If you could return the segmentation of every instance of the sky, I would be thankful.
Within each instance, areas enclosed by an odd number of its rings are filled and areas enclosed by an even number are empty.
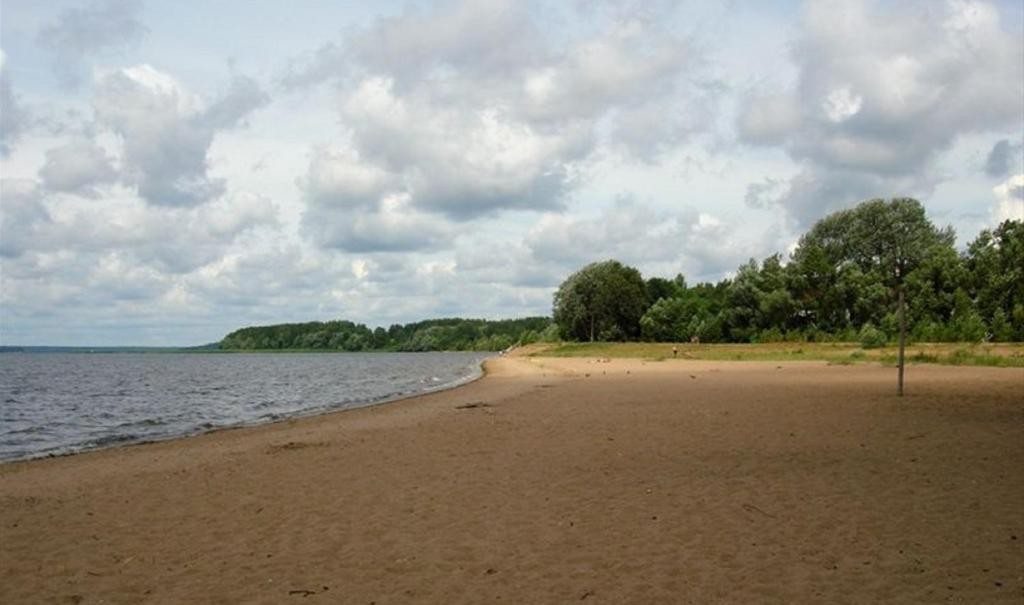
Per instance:
[[[874,197],[915,196],[938,226],[953,225],[962,249],[983,229],[1024,217],[1024,22],[1020,2],[935,1],[693,2],[483,0],[424,2],[65,0],[0,0],[0,345],[190,345],[211,342],[242,326],[341,318],[376,326],[439,317],[507,318],[550,314],[553,292],[564,278],[590,262],[613,258],[638,268],[646,277],[684,275],[689,284],[726,278],[745,260],[792,252],[801,234],[826,214]]]

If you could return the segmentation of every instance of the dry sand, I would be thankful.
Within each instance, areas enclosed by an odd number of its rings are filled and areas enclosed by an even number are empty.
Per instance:
[[[62,458],[0,465],[0,603],[473,603],[946,602],[1024,602],[1024,370],[919,366],[908,369],[908,397],[894,397],[895,370],[871,365],[832,367],[820,363],[652,362],[513,358],[491,362],[488,377],[458,389],[376,407],[162,443],[120,448]]]

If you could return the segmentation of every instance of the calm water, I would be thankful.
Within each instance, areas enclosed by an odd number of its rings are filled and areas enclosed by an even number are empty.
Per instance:
[[[115,444],[193,434],[218,427],[258,423],[321,411],[357,407],[393,398],[451,386],[479,376],[483,353],[277,354],[153,354],[0,353],[0,461],[83,450]]]

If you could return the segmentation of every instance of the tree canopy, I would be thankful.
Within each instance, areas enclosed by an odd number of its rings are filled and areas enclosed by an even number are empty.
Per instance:
[[[647,287],[638,270],[613,260],[589,264],[570,276],[561,284],[554,297],[554,321],[562,338],[574,340],[624,340],[636,338],[640,333],[640,320],[649,305]]]
[[[464,350],[499,351],[513,345],[554,339],[554,332],[550,319],[542,317],[494,321],[452,318],[428,320],[404,325],[395,324],[386,329],[382,327],[371,329],[364,325],[342,320],[323,322],[312,322],[248,327],[237,330],[225,336],[220,343],[220,350],[318,350],[355,352],[366,351],[460,351]]]
[[[916,341],[1024,341],[1024,222],[1006,221],[993,230],[985,230],[961,252],[957,252],[953,230],[934,226],[919,201],[906,198],[889,200],[872,200],[822,218],[801,239],[787,262],[780,254],[742,264],[731,279],[688,286],[683,276],[646,278],[647,305],[640,316],[638,336],[625,329],[611,330],[602,322],[601,301],[640,301],[637,284],[615,296],[596,297],[591,289],[599,280],[594,268],[614,261],[589,266],[566,279],[555,298],[556,321],[563,339],[591,340],[588,319],[595,318],[594,339],[618,340],[685,341],[695,337],[704,342],[752,342],[786,340],[894,341],[899,335],[900,292],[904,293],[907,336]]]

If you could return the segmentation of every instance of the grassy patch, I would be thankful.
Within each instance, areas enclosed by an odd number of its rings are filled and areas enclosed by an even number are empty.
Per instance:
[[[662,361],[673,358],[673,346],[677,352],[674,357],[681,359],[735,361],[821,361],[842,365],[867,362],[895,365],[897,360],[897,348],[892,346],[866,350],[857,343],[788,343],[732,344],[650,343],[600,343],[570,343],[554,344],[530,353],[537,356],[574,357],[628,358]],[[1024,367],[1024,344],[917,343],[908,347],[906,357],[908,363],[920,363],[1006,367]]]

